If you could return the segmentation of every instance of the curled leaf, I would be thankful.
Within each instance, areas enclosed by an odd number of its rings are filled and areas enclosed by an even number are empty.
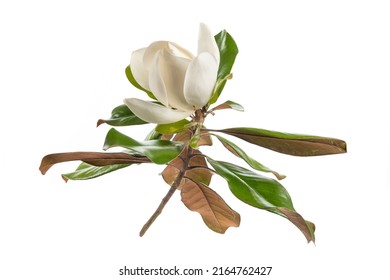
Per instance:
[[[147,163],[151,162],[148,158],[143,156],[133,155],[126,153],[110,153],[88,152],[69,152],[67,153],[58,153],[46,155],[42,160],[39,169],[43,175],[55,164],[64,162],[73,161],[79,160],[94,166],[103,166],[117,164]]]
[[[267,130],[254,128],[238,127],[240,128],[232,128],[217,130],[207,130],[212,131],[220,132],[237,137],[253,144],[278,152],[290,155],[299,156],[313,156],[346,153],[346,142],[342,140],[338,139],[325,137],[306,135],[286,133]]]

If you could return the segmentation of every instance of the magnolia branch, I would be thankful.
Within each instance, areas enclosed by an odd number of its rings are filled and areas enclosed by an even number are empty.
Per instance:
[[[146,223],[141,230],[139,234],[142,237],[153,223],[162,212],[163,209],[170,199],[176,190],[177,186],[174,184],[173,184],[166,195],[162,200],[159,206],[154,213]]]
[[[187,171],[189,166],[189,162],[191,158],[192,153],[192,149],[188,147],[185,148],[189,150],[188,151],[187,155],[185,158],[181,157],[181,158],[183,162],[183,167],[180,171],[168,192],[162,200],[160,204],[154,213],[145,224],[142,228],[139,234],[142,237],[157,218],[162,212],[162,211],[176,190],[179,186],[182,180],[185,176],[185,172]]]

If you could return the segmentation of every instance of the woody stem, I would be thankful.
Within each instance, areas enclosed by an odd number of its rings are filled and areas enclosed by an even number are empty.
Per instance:
[[[162,212],[162,211],[176,190],[179,186],[181,182],[184,177],[189,165],[190,157],[192,153],[192,149],[190,147],[186,147],[184,148],[189,150],[188,151],[186,157],[182,157],[183,163],[183,167],[180,171],[175,180],[172,184],[169,190],[154,213],[153,214],[145,224],[142,228],[139,234],[142,237],[157,218]]]

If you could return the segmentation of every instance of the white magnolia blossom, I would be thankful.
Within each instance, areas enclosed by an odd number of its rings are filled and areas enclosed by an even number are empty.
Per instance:
[[[198,43],[198,51],[197,56],[173,42],[163,41],[158,41],[154,42],[147,47],[134,51],[131,56],[130,67],[136,81],[145,89],[153,93],[156,98],[162,105],[134,98],[128,98],[123,101],[136,116],[147,122],[162,124],[175,122],[190,116],[197,109],[199,109],[206,105],[211,97],[216,81],[220,58],[219,50],[213,35],[205,24],[200,24]]]

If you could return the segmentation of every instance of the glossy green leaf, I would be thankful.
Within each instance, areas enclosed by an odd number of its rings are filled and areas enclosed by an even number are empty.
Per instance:
[[[218,135],[215,135],[221,142],[224,146],[227,149],[231,152],[238,157],[242,158],[250,166],[256,170],[264,172],[268,172],[274,174],[276,178],[280,180],[285,178],[286,176],[282,175],[275,171],[265,166],[259,162],[252,158],[243,151],[242,149],[232,142]]]
[[[158,132],[162,134],[173,134],[185,130],[187,127],[191,122],[185,119],[179,121],[178,122],[166,124],[158,124],[155,129]]]
[[[234,136],[256,145],[282,153],[297,156],[313,156],[333,154],[346,153],[346,142],[342,140],[338,139],[325,137],[306,135],[285,133],[255,128],[240,127],[238,128],[232,128],[217,130],[208,130],[213,131],[220,132]]]
[[[222,78],[227,76],[227,75],[231,73],[231,70],[235,61],[235,59],[238,53],[238,48],[236,43],[233,38],[226,30],[222,30],[221,32],[214,36],[220,53],[220,63],[218,71],[218,78]]]
[[[157,100],[153,93],[147,90],[140,85],[135,79],[132,73],[130,66],[127,66],[125,70],[126,76],[132,85],[137,88],[143,91],[151,98]]]
[[[200,130],[201,132],[199,125],[196,129],[189,142],[190,147],[194,148],[192,149],[197,149],[199,146],[199,142],[201,138],[201,134]]]
[[[218,99],[225,85],[227,80],[231,78],[231,71],[236,57],[238,53],[238,48],[234,40],[230,34],[225,30],[223,30],[215,36],[215,39],[219,49],[220,55],[220,63],[218,71],[217,81],[215,89],[213,94],[208,104],[214,104]]]
[[[313,241],[314,243],[314,224],[303,219],[301,215],[296,212],[293,206],[291,198],[286,189],[277,181],[263,176],[241,167],[227,162],[217,161],[208,158],[208,161],[217,173],[226,180],[232,193],[240,200],[252,206],[272,212],[288,219],[301,230],[308,242]]]
[[[73,161],[82,161],[91,165],[98,166],[102,166],[118,164],[147,163],[151,161],[146,157],[127,153],[110,153],[88,152],[69,152],[65,153],[57,153],[46,155],[42,160],[39,169],[43,175],[54,165],[58,163]]]
[[[72,180],[86,180],[95,178],[101,176],[119,169],[121,169],[129,166],[131,164],[118,164],[103,166],[95,166],[85,163],[81,163],[77,169],[73,172],[65,174],[62,174],[62,176],[65,181]]]
[[[145,138],[145,141],[152,140],[160,140],[162,136],[162,134],[156,131],[155,128],[151,130]]]
[[[243,112],[244,110],[243,106],[235,102],[229,100],[213,108],[212,111],[214,111],[226,109],[231,109]]]
[[[102,123],[106,123],[113,126],[126,126],[144,124],[148,123],[139,118],[124,104],[123,104],[116,107],[112,110],[110,119],[99,119],[97,123],[97,126],[101,125]]]
[[[106,137],[103,149],[106,150],[113,147],[122,147],[128,149],[145,156],[155,163],[160,164],[164,164],[171,161],[179,155],[183,149],[183,145],[179,143],[171,141],[165,140],[157,140],[141,141],[137,141],[126,135],[119,132],[113,128],[109,130],[109,131]]]

